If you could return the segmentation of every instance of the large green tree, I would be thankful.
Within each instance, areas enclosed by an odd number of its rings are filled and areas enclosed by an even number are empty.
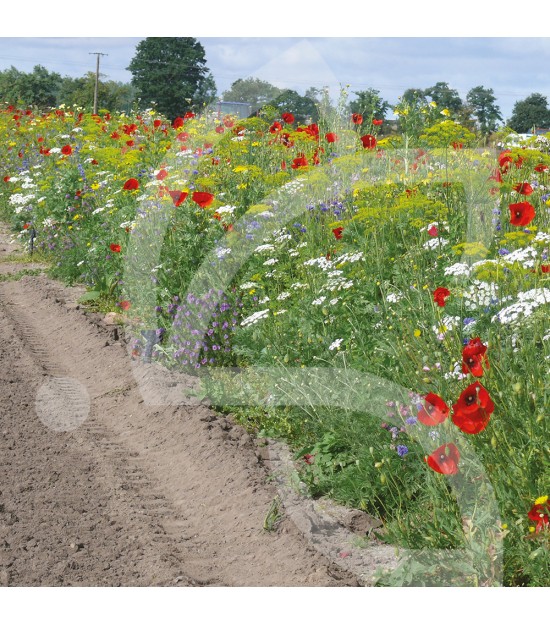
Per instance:
[[[440,81],[431,87],[424,90],[424,95],[429,97],[434,102],[442,109],[447,109],[455,115],[459,114],[463,107],[463,103],[457,90],[450,87],[448,83]]]
[[[21,72],[12,66],[8,69],[0,72],[0,99],[13,103],[19,103],[26,106],[34,105],[40,107],[52,107],[56,105],[58,94],[62,81],[61,75],[54,72],[50,72],[44,67],[40,65],[36,65],[31,73]]]
[[[142,107],[152,106],[172,120],[189,110],[199,111],[216,98],[214,81],[207,67],[204,48],[194,37],[148,37],[139,42],[136,48],[136,53],[127,69],[132,73],[132,83],[136,89]]]
[[[532,132],[533,128],[540,127],[546,128],[550,127],[550,111],[548,107],[548,102],[546,97],[539,93],[533,93],[523,100],[516,102],[512,111],[512,115],[507,124],[510,128],[519,133],[525,133]]]
[[[389,107],[389,103],[382,98],[379,91],[373,88],[368,88],[367,90],[352,92],[357,98],[350,102],[349,106],[351,113],[357,113],[362,115],[365,124],[370,124],[372,119],[383,119]]]
[[[316,102],[311,98],[306,96],[302,96],[293,90],[285,90],[278,96],[269,102],[269,105],[276,108],[280,115],[288,111],[293,114],[297,123],[302,124],[314,122],[318,122],[319,114]]]
[[[225,102],[242,102],[249,103],[254,111],[258,110],[264,105],[274,100],[285,91],[266,81],[256,78],[251,77],[244,79],[239,79],[232,83],[230,89],[223,92],[222,97]]]
[[[486,136],[495,131],[498,126],[498,122],[503,120],[499,107],[496,104],[496,98],[492,89],[481,86],[476,86],[467,93],[466,102],[470,107],[475,118],[476,118],[478,127],[482,135]]]

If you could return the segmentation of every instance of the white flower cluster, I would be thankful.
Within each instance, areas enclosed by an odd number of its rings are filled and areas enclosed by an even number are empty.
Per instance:
[[[474,280],[472,285],[468,289],[463,292],[463,297],[465,301],[465,305],[468,310],[476,310],[480,308],[489,306],[498,302],[498,285],[478,280]]]
[[[504,256],[504,261],[508,263],[513,263],[517,262],[525,268],[534,268],[537,257],[537,251],[533,247],[529,246],[529,247],[524,248],[513,251],[508,254]]]
[[[364,252],[357,252],[355,253],[346,253],[342,255],[342,256],[338,258],[338,266],[348,262],[351,263],[357,262],[364,259]]]
[[[312,301],[312,305],[321,305],[326,300],[326,296],[320,296],[320,297]]]
[[[221,215],[225,213],[231,214],[235,211],[236,207],[236,206],[229,205],[225,205],[216,209],[216,212]]]
[[[493,316],[492,321],[498,321],[503,324],[513,324],[523,318],[529,317],[539,306],[550,303],[550,289],[546,288],[538,288],[523,292],[518,293],[518,301],[515,303],[501,310]]]
[[[432,329],[436,335],[444,334],[449,331],[454,329],[460,325],[461,319],[459,316],[453,316],[447,315],[442,318],[440,326],[432,326]]]
[[[278,259],[272,258],[270,258],[263,263],[264,266],[268,266],[276,264],[278,261]]]
[[[224,259],[225,257],[231,253],[231,248],[220,248],[216,250],[216,255],[218,259]]]
[[[322,288],[322,290],[327,290],[332,292],[337,290],[348,289],[352,287],[354,283],[353,280],[347,280],[346,278],[339,275],[337,275],[328,278],[327,282]],[[334,274],[337,272],[333,272]]]
[[[539,231],[533,240],[535,242],[539,242],[550,243],[550,234],[540,231]]]
[[[403,297],[403,296],[397,293],[389,293],[386,297],[386,301],[390,303],[396,303],[400,301]]]
[[[292,296],[291,295],[289,292],[284,292],[280,294],[279,294],[276,299],[279,301],[282,301]]]
[[[461,380],[469,376],[467,374],[462,373],[462,366],[460,362],[455,362],[452,370],[444,375],[444,379],[456,379]]]
[[[444,269],[444,275],[447,276],[469,277],[470,273],[471,273],[471,269],[469,265],[465,263],[456,263]]]
[[[303,263],[304,266],[317,266],[324,271],[326,271],[333,268],[334,264],[333,262],[327,259],[323,256],[308,260]]]
[[[259,252],[270,251],[275,250],[275,246],[274,246],[270,244],[263,244],[265,245],[261,245],[255,248],[254,252]]]
[[[251,289],[256,287],[257,285],[258,284],[252,281],[248,281],[240,285],[240,289],[245,290]]]
[[[264,310],[255,312],[251,315],[243,320],[240,325],[243,327],[247,327],[254,324],[263,319],[267,317],[269,313],[269,308]]]
[[[305,178],[296,178],[285,184],[281,189],[288,191],[293,194],[298,193],[304,186]]]
[[[20,193],[17,193],[12,195],[9,199],[9,203],[15,206],[15,213],[18,214],[22,211],[24,206],[29,204],[35,198],[35,194],[30,194],[24,195]]]
[[[429,250],[433,250],[448,245],[449,241],[447,239],[441,238],[434,238],[427,241],[423,244],[423,248]]]
[[[336,339],[329,347],[328,349],[332,351],[332,350],[339,349],[341,344],[343,341],[343,339]]]

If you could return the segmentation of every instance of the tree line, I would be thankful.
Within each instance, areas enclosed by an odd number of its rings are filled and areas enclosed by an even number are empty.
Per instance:
[[[98,98],[99,108],[129,112],[133,108],[145,108],[152,106],[171,120],[188,110],[199,111],[219,100],[250,103],[253,112],[269,106],[280,112],[291,111],[299,123],[317,120],[320,102],[327,97],[323,90],[311,86],[303,96],[293,90],[281,89],[259,78],[236,79],[229,89],[218,95],[214,78],[207,66],[204,48],[194,37],[148,37],[139,42],[128,68],[132,75],[131,84],[104,79],[101,75],[98,85]],[[496,131],[502,123],[518,133],[529,133],[535,128],[550,128],[550,111],[546,96],[536,92],[515,103],[510,119],[504,120],[492,89],[481,85],[471,88],[463,101],[457,90],[442,81],[426,89],[408,88],[399,99],[399,105],[416,109],[428,106],[431,102],[448,111],[450,117],[471,130],[475,130],[486,136]],[[40,107],[56,107],[62,103],[90,109],[93,102],[96,77],[94,72],[89,72],[78,79],[49,71],[41,65],[36,65],[31,73],[20,72],[14,66],[0,72],[0,100]],[[350,111],[362,115],[365,120],[383,118],[395,107],[381,97],[379,90],[371,88],[361,91],[355,91],[348,105]]]

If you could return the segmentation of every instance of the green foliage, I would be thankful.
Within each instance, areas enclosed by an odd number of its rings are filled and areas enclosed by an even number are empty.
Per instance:
[[[259,78],[250,77],[245,79],[238,79],[232,83],[230,89],[223,92],[222,97],[224,101],[241,102],[249,103],[254,111],[258,110],[263,105],[268,103],[284,93],[284,91]]]
[[[467,103],[472,109],[473,114],[477,120],[478,127],[482,135],[486,136],[493,132],[497,129],[498,123],[502,118],[499,107],[495,104],[496,98],[492,89],[478,86],[471,89],[467,94],[466,99]]]
[[[269,101],[268,106],[274,107],[280,114],[292,111],[295,118],[296,123],[301,124],[309,123],[318,121],[319,115],[316,102],[308,97],[299,95],[296,91],[290,90],[285,90],[275,98]]]
[[[153,107],[171,120],[182,115],[188,110],[198,111],[214,99],[215,95],[213,79],[209,75],[203,46],[196,39],[189,37],[147,37],[138,43],[135,54],[128,68],[132,75],[132,83],[135,87],[142,107]]]
[[[534,128],[541,127],[546,128],[550,127],[550,111],[548,107],[548,102],[546,97],[539,93],[533,93],[523,100],[517,101],[514,106],[511,117],[507,123],[513,130],[519,133],[532,133]]]
[[[16,68],[12,66],[8,69],[0,72],[0,99],[7,102],[16,103],[24,103],[26,106],[33,105],[40,107],[51,107],[56,105],[58,101],[58,93],[61,87],[62,79],[58,73],[50,72],[41,65],[36,65],[31,73],[20,72]]]

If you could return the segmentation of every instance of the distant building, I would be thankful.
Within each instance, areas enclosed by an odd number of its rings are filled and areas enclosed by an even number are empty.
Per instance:
[[[219,118],[221,118],[226,115],[231,115],[240,118],[246,118],[250,116],[252,112],[252,106],[250,103],[240,102],[227,102],[219,101],[218,103],[212,105],[212,109],[216,112]]]

